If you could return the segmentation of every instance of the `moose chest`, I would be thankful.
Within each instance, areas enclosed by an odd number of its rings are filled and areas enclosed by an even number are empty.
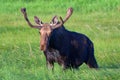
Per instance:
[[[46,57],[46,58],[48,61],[57,62],[61,59],[61,56],[58,50],[51,48],[47,50],[44,52],[44,53]]]

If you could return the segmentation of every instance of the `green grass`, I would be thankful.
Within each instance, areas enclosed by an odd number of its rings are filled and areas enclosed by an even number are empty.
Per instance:
[[[52,0],[0,0],[0,80],[119,80],[120,78],[120,1],[118,0],[80,0],[76,1],[70,0],[58,0],[60,1]],[[36,15],[37,16],[44,22],[50,22],[51,18],[55,15],[61,16],[64,17],[66,13],[66,9],[69,7],[73,7],[74,8],[74,12],[70,19],[65,24],[66,28],[69,30],[74,31],[85,34],[94,42],[95,50],[95,55],[98,63],[100,67],[98,70],[90,69],[84,64],[82,66],[81,65],[79,70],[69,70],[63,71],[59,65],[55,63],[55,67],[54,72],[47,70],[44,55],[42,51],[40,51],[39,46],[40,37],[38,31],[38,30],[30,28],[27,24],[23,17],[23,16],[20,11],[21,7],[26,7],[27,9],[28,15],[32,23],[34,23],[33,17]]]

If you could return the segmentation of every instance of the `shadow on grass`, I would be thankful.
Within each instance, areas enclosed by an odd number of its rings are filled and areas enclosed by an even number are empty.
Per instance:
[[[117,64],[105,65],[106,66],[103,65],[98,68],[101,69],[120,69],[120,64],[119,63]]]

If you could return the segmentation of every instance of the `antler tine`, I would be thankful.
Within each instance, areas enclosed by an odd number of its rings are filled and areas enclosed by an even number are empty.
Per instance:
[[[61,16],[60,17],[60,22],[53,24],[51,24],[53,30],[54,29],[60,27],[64,24],[64,22]]]
[[[63,20],[61,16],[60,18],[60,23],[59,23],[55,25],[53,25],[53,28],[57,28],[60,27],[69,19],[73,12],[73,8],[68,8],[66,16],[64,20]]]
[[[64,23],[69,19],[73,12],[73,8],[71,7],[69,8],[68,8],[66,16],[64,20],[63,19]]]
[[[23,14],[25,19],[30,27],[34,28],[41,29],[42,26],[37,26],[32,24],[29,20],[27,16],[26,9],[27,8],[22,8],[21,11]]]

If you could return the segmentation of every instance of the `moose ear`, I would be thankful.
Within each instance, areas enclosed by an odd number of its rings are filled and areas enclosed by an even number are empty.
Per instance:
[[[52,19],[52,24],[57,24],[59,21],[57,16],[54,16]]]
[[[34,20],[36,23],[37,24],[42,25],[43,24],[41,20],[36,16],[34,16]]]

